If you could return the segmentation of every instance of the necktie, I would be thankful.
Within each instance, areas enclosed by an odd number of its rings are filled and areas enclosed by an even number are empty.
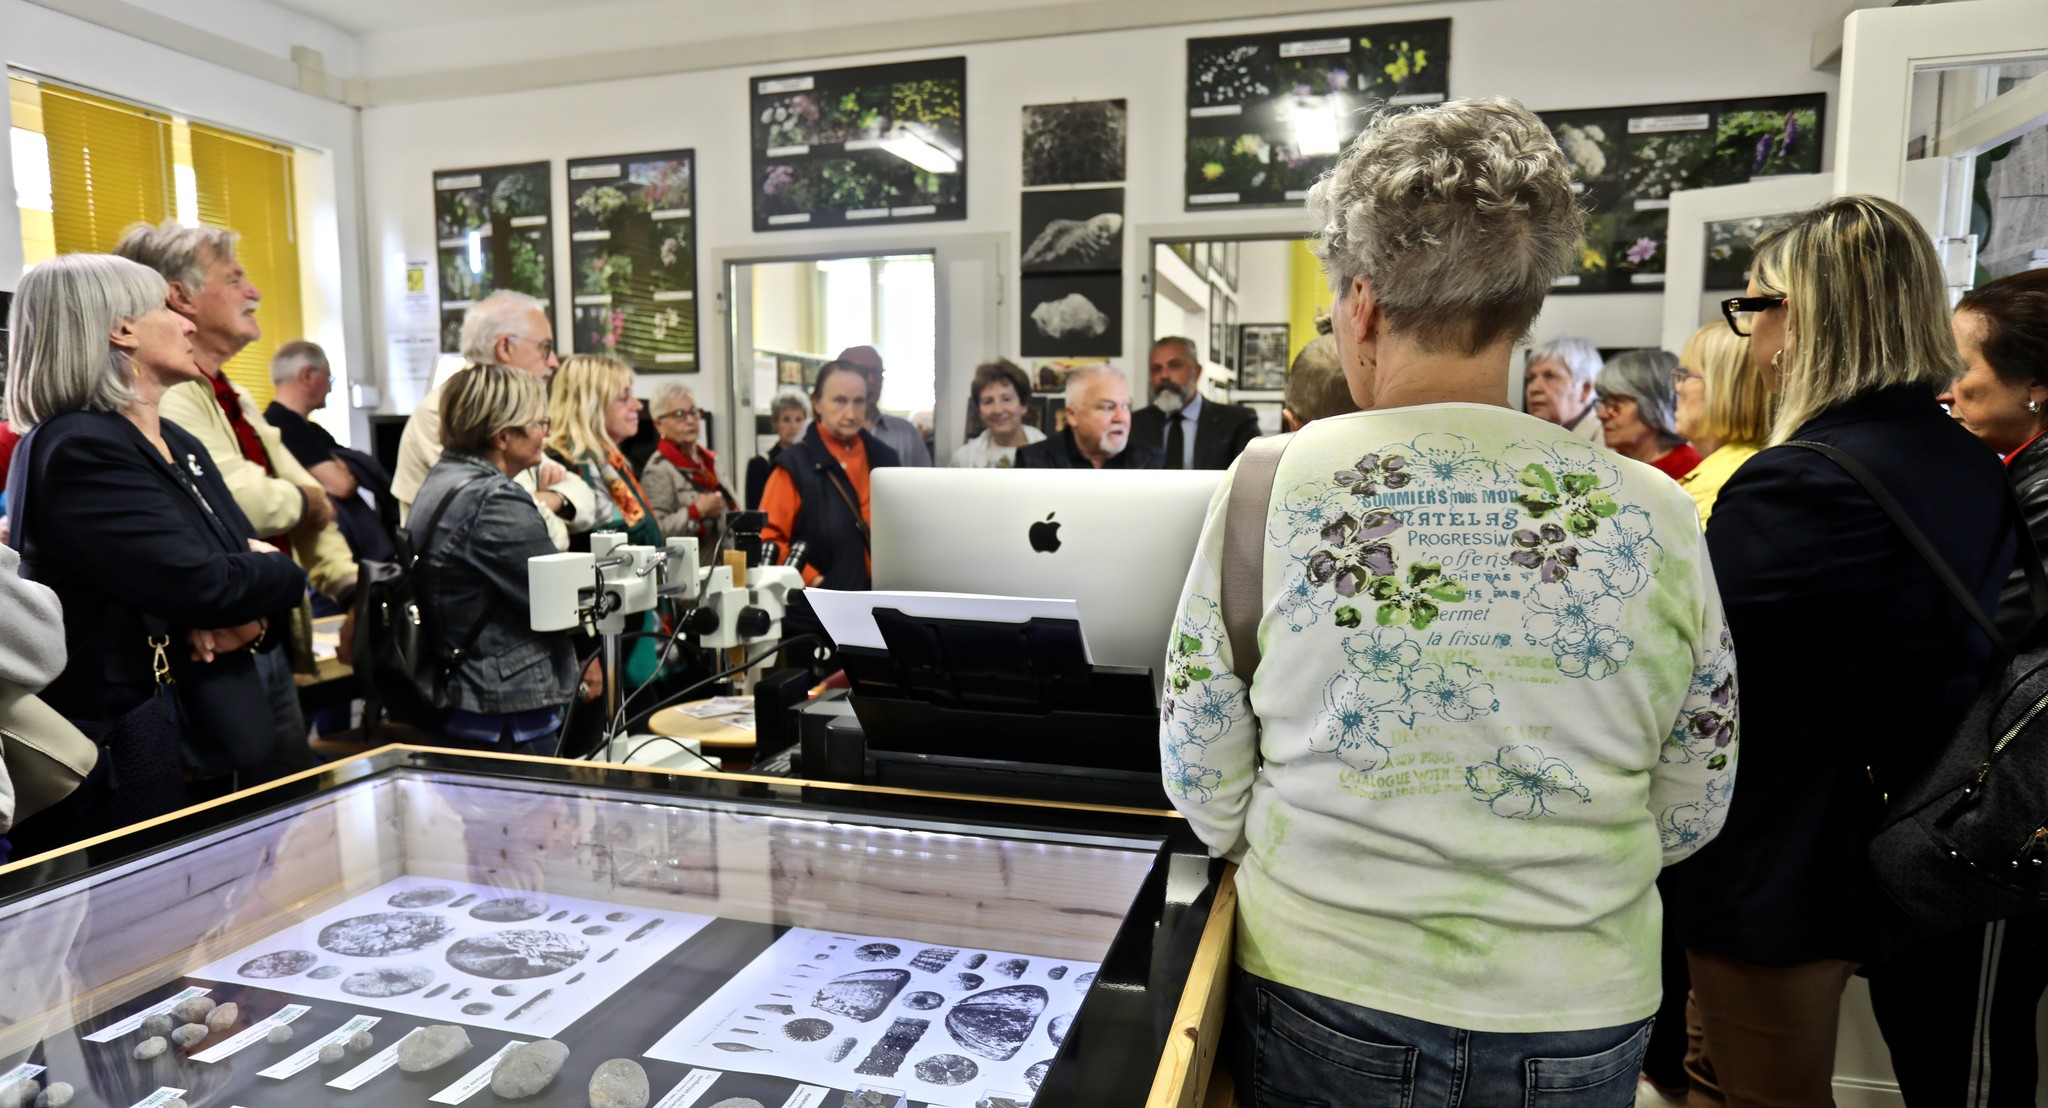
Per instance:
[[[1177,470],[1184,468],[1185,444],[1183,427],[1184,421],[1184,414],[1178,411],[1170,414],[1165,449],[1166,455],[1165,468]]]

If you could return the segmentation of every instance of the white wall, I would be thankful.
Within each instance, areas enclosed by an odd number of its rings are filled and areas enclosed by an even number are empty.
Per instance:
[[[371,370],[361,338],[367,331],[359,241],[360,211],[355,111],[18,0],[0,0],[0,61],[55,79],[171,110],[182,115],[290,143],[313,151],[312,168],[318,179],[302,183],[298,196],[302,226],[316,228],[302,257],[311,265],[302,276],[302,292],[308,300],[307,337],[325,346],[337,370],[360,383]],[[0,288],[13,289],[22,267],[19,219],[12,195],[12,165],[6,143],[0,146]],[[366,436],[366,423],[354,426],[355,436]]]
[[[991,43],[962,48],[833,58],[816,64],[738,68],[437,102],[374,107],[363,111],[364,201],[373,271],[373,348],[381,359],[387,334],[382,321],[399,309],[400,273],[392,258],[433,255],[431,173],[437,169],[688,147],[697,150],[701,332],[719,327],[711,253],[721,249],[772,254],[824,238],[835,249],[916,248],[941,235],[996,232],[1012,237],[1006,288],[1014,289],[1020,167],[1019,111],[1024,104],[1118,97],[1131,102],[1127,227],[1228,221],[1232,213],[1187,213],[1182,201],[1185,40],[1191,36],[1452,17],[1452,95],[1512,95],[1539,110],[1824,91],[1833,121],[1835,78],[1809,68],[1812,34],[1835,14],[1771,0],[1474,0],[1466,2]],[[762,74],[956,54],[968,57],[969,217],[965,222],[789,235],[752,231],[747,78]],[[1656,293],[1558,298],[1539,323],[1539,334],[1580,331],[1607,345],[1649,344],[1657,338],[1660,306]],[[1145,266],[1142,244],[1126,236],[1125,365],[1141,365],[1148,312],[1137,285]],[[724,366],[708,364],[691,382],[702,401],[724,412]],[[567,223],[557,219],[558,282],[567,281]]]

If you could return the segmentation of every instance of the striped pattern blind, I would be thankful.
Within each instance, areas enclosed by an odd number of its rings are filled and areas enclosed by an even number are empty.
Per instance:
[[[190,124],[190,141],[199,223],[238,231],[237,257],[263,298],[258,316],[263,334],[224,367],[229,378],[249,391],[260,409],[269,403],[273,391],[268,364],[275,349],[304,335],[299,264],[299,250],[293,206],[293,153],[291,148],[197,123]]]
[[[45,82],[41,88],[43,128],[49,154],[55,251],[110,253],[128,227],[137,222],[158,223],[176,210],[170,116]]]

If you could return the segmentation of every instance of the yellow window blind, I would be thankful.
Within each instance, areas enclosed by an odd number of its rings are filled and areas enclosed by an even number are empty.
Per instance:
[[[56,252],[111,252],[126,229],[135,222],[157,223],[172,215],[175,205],[170,116],[45,82],[40,89],[43,130],[49,153],[54,241]]]
[[[258,317],[263,335],[224,367],[229,379],[250,391],[260,409],[269,403],[273,391],[268,364],[275,349],[304,335],[299,268],[299,252],[293,208],[293,156],[291,148],[193,122],[189,129],[199,223],[238,231],[237,257],[262,297]]]

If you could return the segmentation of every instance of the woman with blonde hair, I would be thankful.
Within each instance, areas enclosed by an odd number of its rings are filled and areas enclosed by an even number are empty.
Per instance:
[[[1860,481],[1833,456],[1801,445],[1818,444],[1869,470],[1986,610],[1993,609],[2014,555],[2015,526],[1997,459],[1937,406],[1936,395],[1961,372],[1939,260],[1926,230],[1898,204],[1866,195],[1830,199],[1759,242],[1749,294],[1722,305],[1732,330],[1751,339],[1751,360],[1779,398],[1767,445],[1722,486],[1706,536],[1741,662],[1743,771],[1720,837],[1671,874],[1672,900],[1687,950],[1699,1036],[1687,1063],[1694,1105],[1829,1105],[1840,998],[1851,975],[1880,968],[1923,933],[1874,883],[1863,855],[1887,796],[1920,773],[1970,704],[1994,647]],[[1879,1024],[1897,1049],[1903,1027],[1880,1011]]]
[[[1697,503],[1702,527],[1707,525],[1720,489],[1739,467],[1761,449],[1770,428],[1771,396],[1750,360],[1750,341],[1719,322],[1700,327],[1684,344],[1673,379],[1676,402],[1676,431],[1704,456],[1680,481]]]

